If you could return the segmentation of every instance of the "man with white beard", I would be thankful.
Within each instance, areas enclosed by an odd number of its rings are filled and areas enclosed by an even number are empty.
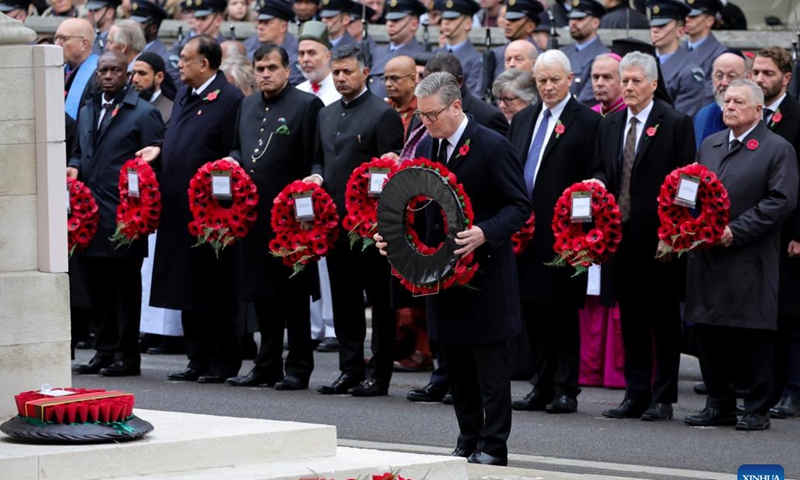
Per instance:
[[[332,77],[330,63],[331,58],[329,34],[327,27],[323,22],[311,20],[303,23],[298,39],[298,64],[306,81],[298,85],[296,89],[316,95],[326,106],[339,100],[341,96],[336,89]],[[318,351],[329,352],[338,350],[338,345],[333,324],[333,314],[329,281],[326,258],[321,258],[318,264],[321,299],[311,303],[311,331],[312,339],[319,341]]]

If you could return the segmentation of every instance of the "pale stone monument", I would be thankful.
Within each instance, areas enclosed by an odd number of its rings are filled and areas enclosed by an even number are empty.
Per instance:
[[[36,33],[0,12],[0,419],[5,419],[16,413],[13,397],[18,392],[39,388],[44,382],[61,387],[71,386],[70,355],[69,288],[67,274],[66,204],[63,57],[60,47],[29,45]]]

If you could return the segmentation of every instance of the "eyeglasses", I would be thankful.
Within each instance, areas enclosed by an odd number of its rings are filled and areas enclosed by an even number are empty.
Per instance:
[[[740,78],[740,75],[734,73],[728,74],[727,75],[722,73],[723,72],[716,72],[713,74],[713,78],[718,81],[722,81],[723,79],[727,79],[729,83],[732,82],[737,79]]]
[[[83,37],[82,36],[70,35],[56,35],[53,40],[55,44],[62,44],[66,42],[67,40],[75,38],[79,39],[83,39]]]
[[[440,110],[436,112],[432,113],[426,113],[416,110],[414,113],[418,120],[422,120],[426,119],[432,123],[437,121],[439,115],[451,106],[454,103],[452,102]]]
[[[502,102],[507,105],[519,99],[519,97],[497,97],[497,103]]]
[[[411,74],[399,76],[392,75],[394,76],[385,76],[381,78],[382,82],[385,83],[390,83],[394,84],[398,83],[401,79],[416,76],[416,72],[412,74]]]

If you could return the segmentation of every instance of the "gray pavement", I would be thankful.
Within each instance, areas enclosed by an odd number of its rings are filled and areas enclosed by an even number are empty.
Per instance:
[[[734,478],[738,466],[748,463],[776,463],[785,466],[787,478],[800,478],[800,420],[773,420],[771,431],[748,433],[726,428],[690,428],[681,423],[684,416],[702,409],[705,398],[692,393],[692,385],[701,379],[697,362],[691,357],[682,358],[680,390],[675,421],[651,423],[634,420],[610,420],[602,417],[599,412],[622,401],[623,391],[598,388],[583,388],[578,413],[569,415],[553,415],[537,412],[514,412],[512,433],[509,443],[511,469],[470,468],[471,478],[490,480],[568,479],[585,480],[624,478],[664,480],[686,478],[722,479]],[[166,381],[166,373],[183,369],[187,360],[181,355],[160,356],[143,355],[142,377],[108,378],[96,376],[73,376],[75,387],[121,389],[135,393],[139,408],[253,418],[306,422],[336,425],[341,445],[440,454],[450,452],[456,440],[457,426],[452,407],[441,404],[419,404],[405,400],[406,390],[427,384],[429,373],[395,373],[388,397],[366,398],[320,395],[313,390],[316,386],[330,382],[338,376],[338,354],[318,353],[309,391],[280,392],[270,388],[253,388]],[[514,381],[511,389],[516,399],[531,390],[528,382]],[[78,360],[84,362],[91,358],[92,351],[78,351]],[[253,363],[245,361],[242,373],[249,371]]]

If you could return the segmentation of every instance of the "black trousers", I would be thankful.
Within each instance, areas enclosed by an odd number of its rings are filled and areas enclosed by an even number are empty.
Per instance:
[[[510,378],[507,361],[506,340],[484,345],[461,345],[441,343],[441,349],[444,357],[454,403],[454,407],[460,431],[457,442],[457,447],[470,451],[477,449],[491,455],[499,457],[507,457],[507,440],[510,435],[512,420]]]
[[[205,310],[182,310],[182,323],[187,356],[189,360],[189,367],[202,372],[215,370],[225,376],[237,376],[242,363],[241,332],[237,323],[237,311],[235,303],[223,303],[217,305],[213,308]]]
[[[283,349],[284,325],[287,330],[289,348],[285,363],[285,372],[307,382],[311,375],[314,365],[310,323],[310,312],[308,298],[308,292],[301,288],[289,288],[284,291],[281,296],[272,301],[254,303],[261,339],[261,345],[255,361],[255,368],[271,379],[280,380],[284,377],[284,364],[282,356]]]
[[[141,270],[143,259],[134,257],[124,258],[83,257],[87,284],[94,310],[99,319],[95,334],[95,348],[97,352],[95,358],[105,361],[112,360],[136,367],[140,366],[140,356],[138,343],[141,312],[142,293]]]
[[[578,309],[572,306],[523,303],[522,308],[523,316],[527,329],[534,369],[534,375],[531,381],[536,389],[546,396],[565,395],[575,398],[580,392],[578,385],[580,358],[580,322]]]
[[[773,405],[772,394],[775,331],[696,324],[701,371],[708,391],[707,406],[730,412],[735,410],[736,404],[734,385],[741,376],[741,366],[745,368],[746,387],[749,393],[744,399],[745,410],[750,413],[766,414]],[[736,359],[744,360],[737,363]]]
[[[677,403],[681,340],[681,323],[679,302],[655,302],[619,301],[621,329],[625,353],[624,374],[627,385],[625,398],[640,403]]]
[[[379,255],[376,249],[369,249],[363,252],[357,247],[352,251],[346,242],[339,242],[327,257],[336,337],[339,342],[339,362],[340,370],[357,378],[367,377],[375,379],[385,385],[389,384],[393,372],[394,352],[396,337],[396,318],[390,306],[390,267],[386,259]],[[372,334],[371,345],[373,354],[368,366],[364,359],[364,344],[366,333],[366,326],[364,292],[369,296],[372,306]]]
[[[800,401],[800,316],[778,316],[778,334],[776,342],[775,384],[773,390],[775,394],[773,399],[776,404],[783,395],[788,395],[796,401]]]

